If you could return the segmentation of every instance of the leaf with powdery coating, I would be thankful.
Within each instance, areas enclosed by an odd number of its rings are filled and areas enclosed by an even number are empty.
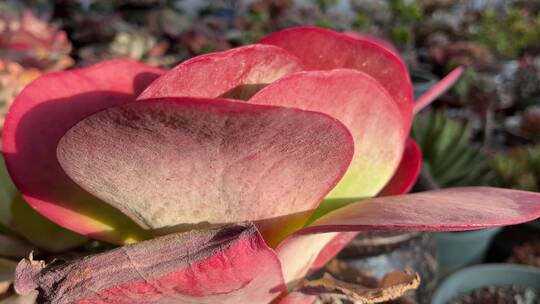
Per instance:
[[[135,100],[135,96],[160,74],[161,70],[132,61],[122,60],[113,60],[80,69],[46,74],[31,82],[17,97],[11,107],[5,123],[2,136],[3,144],[3,153],[10,176],[28,204],[34,209],[50,220],[63,227],[88,236],[117,243],[131,242],[149,237],[144,231],[116,209],[84,191],[67,176],[58,163],[56,156],[57,143],[67,130],[83,118],[97,111],[116,105]]]
[[[540,216],[540,193],[485,187],[465,187],[461,188],[452,188],[402,195],[373,198],[356,202],[322,216],[300,232],[302,234],[342,231],[448,231],[469,230],[517,224],[533,220]]]
[[[422,153],[418,145],[412,138],[408,138],[406,142],[405,149],[399,165],[393,176],[377,196],[382,196],[403,194],[409,192],[415,184],[421,169],[422,163]]]
[[[329,70],[341,68],[357,69],[371,76],[384,86],[399,108],[403,118],[404,128],[408,130],[412,122],[413,91],[411,81],[405,65],[399,57],[378,44],[366,39],[353,38],[341,33],[314,27],[297,27],[273,33],[263,39],[258,43],[278,46],[297,56],[306,70]]]
[[[381,84],[367,74],[351,69],[336,69],[331,71],[307,71],[297,72],[281,79],[271,84],[260,91],[247,102],[251,103],[283,106],[324,113],[339,120],[350,130],[354,140],[355,148],[355,155],[345,175],[326,198],[333,198],[367,197],[376,195],[392,176],[400,161],[406,136],[402,129],[404,122],[394,101]]]
[[[249,45],[221,52],[202,55],[186,61],[178,65],[166,73],[150,85],[137,99],[165,97],[180,97],[184,96],[213,98],[220,97],[246,100],[263,87],[286,75],[302,69],[298,59],[293,55],[278,47],[269,45]]]
[[[272,106],[256,105],[217,99],[185,98],[165,98],[146,102],[136,102],[99,112],[83,120],[66,133],[58,145],[58,159],[67,174],[82,187],[121,210],[144,227],[168,232],[193,227],[200,228],[207,225],[264,220],[314,209],[320,200],[339,180],[349,165],[354,149],[349,131],[338,121],[322,113]]]
[[[21,294],[26,294],[36,289],[40,292],[38,302],[62,304],[74,303],[85,304],[141,304],[154,303],[167,304],[198,303],[239,303],[248,299],[252,303],[267,303],[285,291],[279,262],[272,250],[268,247],[252,224],[229,226],[217,229],[173,234],[131,245],[124,246],[104,253],[65,263],[46,266],[42,263],[30,260],[22,260],[17,267],[15,290]]]
[[[354,238],[359,232],[351,232],[330,233],[308,234],[293,234],[289,236],[277,246],[276,250],[284,269],[284,273],[285,281],[289,284],[293,283],[304,277],[306,273],[311,270],[317,269],[324,265]],[[421,153],[418,147],[412,139],[408,139],[405,151],[398,168],[391,180],[385,187],[380,195],[394,195],[406,193],[413,185],[417,177],[420,170],[421,160]],[[314,220],[322,216],[327,213],[353,202],[349,200],[335,201],[337,200],[325,200],[319,207],[310,220]],[[304,255],[297,255],[298,250],[304,252]]]

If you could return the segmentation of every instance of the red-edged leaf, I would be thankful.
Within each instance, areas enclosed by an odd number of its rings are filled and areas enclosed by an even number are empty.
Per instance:
[[[420,148],[412,138],[407,138],[405,149],[400,164],[393,177],[378,195],[379,196],[383,196],[403,194],[409,192],[414,185],[420,172],[422,163],[422,154]]]
[[[325,113],[341,121],[351,131],[355,144],[355,155],[344,177],[326,198],[338,199],[354,197],[367,197],[375,195],[391,177],[401,158],[405,135],[402,129],[400,113],[392,99],[378,82],[365,73],[350,69],[338,69],[330,71],[305,71],[293,73],[267,86],[250,99],[248,103],[277,105]],[[306,213],[293,218],[289,217],[273,223],[268,223],[271,227],[258,225],[266,239],[274,247],[287,236],[303,226],[310,214]]]
[[[346,206],[321,217],[299,233],[314,233],[344,231],[442,231],[467,230],[516,224],[536,219],[540,216],[540,194],[531,192],[487,187],[466,187],[462,188],[451,188],[412,194],[382,197],[359,201]]]
[[[261,88],[270,83],[292,72],[302,69],[296,57],[281,48],[267,45],[251,45],[220,52],[199,56],[184,62],[167,72],[146,89],[139,98],[176,97],[184,96],[213,98],[222,97],[246,100]]]
[[[399,52],[392,42],[388,41],[383,38],[369,34],[364,33],[352,32],[344,32],[343,34],[356,39],[362,40],[366,40],[373,43],[377,44],[382,47],[391,52],[397,56],[399,56]]]
[[[399,107],[403,118],[404,127],[408,130],[412,122],[412,110],[413,96],[412,85],[406,67],[400,58],[380,45],[364,39],[351,38],[347,35],[324,29],[311,27],[298,27],[274,33],[261,40],[260,43],[274,45],[281,47],[300,58],[302,65],[309,70],[329,70],[339,68],[350,68],[359,70],[368,74],[381,83],[391,95]]]
[[[414,113],[417,113],[427,106],[432,102],[443,94],[458,81],[464,70],[463,67],[457,67],[451,72],[439,81],[419,98],[414,104],[413,109]]]
[[[339,180],[349,165],[354,149],[350,133],[340,122],[322,113],[272,106],[256,105],[217,99],[205,99],[185,97],[157,99],[150,102],[137,102],[107,109],[82,120],[63,137],[58,146],[58,158],[66,173],[85,189],[116,207],[145,227],[167,231],[205,225],[269,219],[314,209],[319,201]]]
[[[373,196],[388,182],[401,158],[405,135],[402,128],[400,114],[393,100],[379,83],[365,73],[349,69],[338,69],[330,71],[316,71],[298,72],[285,77],[267,86],[250,99],[250,103],[270,104],[323,112],[337,118],[349,128],[355,141],[355,156],[346,174],[335,189],[330,193],[329,198],[344,198]],[[286,282],[290,283],[304,276],[322,249],[326,250],[316,264],[324,263],[345,245],[344,239],[337,239],[329,248],[323,249],[337,234],[293,236],[280,244],[276,249],[282,263]],[[296,217],[288,222],[284,220],[280,221],[281,226],[262,227],[266,239],[272,244],[279,243],[290,231],[291,226],[301,227],[306,218],[302,221],[297,221]]]
[[[134,100],[136,95],[161,73],[161,70],[131,61],[109,61],[83,69],[46,74],[29,84],[18,96],[10,109],[3,131],[3,152],[8,170],[15,184],[29,204],[40,213],[61,226],[83,234],[110,241],[121,243],[141,237],[141,229],[118,211],[85,192],[68,178],[56,160],[56,145],[65,132],[82,118],[104,108]]]
[[[532,220],[540,216],[540,194],[522,191],[493,188],[472,187],[439,190],[421,193],[373,198],[348,205],[323,216],[307,227],[297,233],[290,236],[281,243],[276,250],[283,266],[285,281],[290,284],[302,278],[310,268],[314,269],[326,263],[333,253],[337,253],[346,243],[339,243],[341,237],[348,242],[356,234],[351,232],[331,233],[338,231],[435,231],[466,230],[515,224]],[[312,256],[311,253],[318,253],[320,256]],[[303,256],[297,253],[304,252]]]
[[[379,192],[392,176],[400,161],[406,136],[401,127],[402,121],[399,112],[392,99],[378,82],[366,74],[352,69],[337,69],[330,71],[304,71],[295,73],[285,77],[267,86],[250,99],[249,103],[277,105],[321,112],[329,115],[341,121],[351,132],[355,145],[355,154],[347,173],[336,187],[326,198],[369,197]]]
[[[333,258],[344,248],[357,236],[359,232],[341,232],[336,235],[331,241],[326,244],[324,248],[320,251],[317,257],[311,266],[311,270],[315,270],[320,268],[324,266]]]
[[[404,194],[410,191],[416,180],[420,171],[422,158],[421,156],[421,152],[417,144],[410,137],[407,141],[402,160],[396,172],[390,181],[381,192],[379,196]],[[311,269],[317,269],[323,266],[345,247],[348,243],[358,235],[358,232],[340,232],[323,248],[316,259],[312,264]],[[294,235],[290,237],[300,237],[300,235]]]
[[[329,243],[339,235],[339,233],[319,233],[317,234],[295,234],[291,235],[281,242],[276,249],[276,252],[280,260],[282,267],[284,280],[290,289],[300,282],[312,267],[319,254],[325,247]]]
[[[308,295],[301,292],[292,292],[283,298],[278,302],[276,303],[281,304],[311,304],[315,303],[316,300],[317,302],[317,296],[313,295]]]
[[[267,303],[285,291],[279,262],[273,251],[269,249],[253,225],[237,225],[224,228],[168,235],[163,237],[126,246],[100,254],[61,264],[53,264],[43,269],[43,264],[26,260],[21,261],[17,268],[15,288],[18,293],[26,294],[37,288],[40,303],[119,304],[176,303],[242,303],[246,301],[253,303]]]

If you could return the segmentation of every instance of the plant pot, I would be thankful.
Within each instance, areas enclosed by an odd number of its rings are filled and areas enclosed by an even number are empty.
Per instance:
[[[405,269],[409,269],[419,273],[422,283],[413,296],[418,303],[430,303],[430,300],[437,284],[438,270],[435,240],[431,234],[423,233],[390,233],[366,232],[360,234],[355,240],[339,254],[339,259],[351,267],[359,270],[368,272],[380,280],[386,273]]]
[[[471,231],[457,232],[452,232],[436,233],[435,236],[437,242],[438,258],[441,276],[443,277],[459,269],[469,265],[482,262],[490,243],[493,238],[502,228],[498,227],[496,228],[475,230]]]
[[[428,90],[435,84],[437,83],[438,79],[435,75],[427,71],[421,70],[414,71],[413,69],[410,76],[413,84],[414,96],[415,99],[419,98],[422,95]]]
[[[516,285],[540,290],[540,269],[528,266],[509,264],[485,264],[483,265],[473,266],[462,270],[455,273],[446,279],[437,289],[433,298],[432,304],[446,304],[458,294],[469,292],[475,289],[492,286],[499,286]]]

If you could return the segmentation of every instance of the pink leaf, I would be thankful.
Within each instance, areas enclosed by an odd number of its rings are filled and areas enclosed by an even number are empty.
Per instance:
[[[365,73],[350,69],[338,69],[330,71],[308,71],[298,72],[285,77],[267,86],[250,99],[249,103],[276,105],[321,112],[329,115],[341,121],[351,132],[355,145],[355,154],[347,173],[336,187],[332,191],[327,198],[340,198],[373,196],[380,191],[392,176],[400,161],[406,136],[402,128],[402,120],[393,100],[379,83]]]
[[[296,233],[291,235],[281,242],[276,249],[276,252],[282,265],[284,281],[290,289],[300,282],[307,274],[316,260],[327,244],[331,243],[341,233],[328,233],[306,234],[300,234]]]
[[[404,152],[400,164],[393,177],[378,195],[379,196],[383,196],[403,194],[409,192],[414,185],[420,172],[422,163],[422,154],[419,147],[412,138],[408,138],[406,144]]]
[[[413,96],[412,85],[406,67],[400,58],[385,48],[368,40],[362,40],[329,30],[313,27],[298,27],[274,33],[261,40],[260,43],[274,45],[281,47],[300,58],[302,65],[309,70],[329,70],[339,68],[347,68],[356,69],[366,73],[381,83],[391,95],[398,106],[403,117],[404,125],[408,131],[412,121],[412,108]]]
[[[318,296],[305,294],[301,292],[291,292],[285,297],[281,299],[278,303],[279,304],[311,304],[316,303],[317,299],[317,297]]]
[[[342,231],[443,231],[468,230],[516,224],[533,220],[540,216],[540,194],[531,192],[487,187],[465,187],[463,188],[452,188],[404,195],[381,197],[359,201],[346,206],[323,216],[318,219],[299,233],[316,233]]]
[[[419,98],[414,104],[413,110],[415,114],[417,113],[427,106],[432,102],[443,94],[456,83],[459,79],[464,70],[463,67],[457,67],[451,72],[439,81]]]
[[[296,57],[284,50],[275,46],[259,45],[250,45],[221,52],[204,55],[185,61],[163,75],[144,91],[139,98],[174,97],[188,96],[195,97],[207,97],[211,98],[222,97],[246,100],[261,88],[285,75],[302,69]]]
[[[375,195],[391,177],[401,158],[405,135],[402,130],[400,114],[392,99],[380,84],[368,75],[358,71],[349,69],[338,69],[330,71],[310,71],[293,73],[269,85],[260,91],[247,102],[252,103],[276,105],[323,112],[339,120],[349,128],[355,141],[355,155],[346,175],[327,197],[334,198],[362,197]],[[302,227],[310,214],[306,213],[294,217],[290,217],[277,222],[259,226],[269,244],[276,246],[289,234]],[[297,259],[296,253],[299,249],[305,251],[312,246],[295,245],[290,251],[292,259]],[[308,259],[322,248],[316,245],[311,253],[301,256]],[[281,246],[283,259],[289,250]],[[313,237],[301,243],[309,243]],[[289,268],[293,273],[294,265]]]
[[[453,188],[413,194],[381,197],[364,200],[348,205],[323,216],[307,227],[290,236],[281,243],[276,250],[283,266],[285,282],[289,284],[296,282],[306,274],[310,267],[314,269],[328,261],[332,253],[337,253],[355,234],[350,232],[332,233],[338,231],[438,231],[467,230],[515,224],[533,220],[540,216],[540,194],[536,193],[513,190],[493,188],[473,187],[469,188]],[[301,250],[306,253],[302,257],[295,253]],[[313,252],[320,256],[309,256]]]
[[[201,230],[185,233],[173,234],[135,244],[122,247],[100,254],[69,262],[47,266],[35,261],[23,260],[18,264],[16,277],[15,288],[18,293],[27,294],[36,288],[39,292],[39,301],[43,303],[114,304],[181,303],[239,303],[247,300],[251,303],[267,303],[285,291],[279,262],[272,250],[267,247],[264,241],[253,225],[237,225],[211,230]]]
[[[216,99],[185,98],[159,98],[150,102],[136,102],[99,112],[81,121],[63,137],[58,146],[58,158],[66,173],[81,186],[124,212],[142,226],[168,232],[172,230],[196,228],[206,225],[262,220],[313,210],[319,201],[340,179],[349,165],[354,149],[350,133],[340,122],[322,113],[272,106],[255,105]]]
[[[392,42],[380,37],[373,35],[364,33],[354,32],[344,32],[343,34],[356,39],[368,41],[376,44],[384,48],[390,52],[391,52],[397,56],[399,56],[399,52]]]
[[[144,237],[144,232],[118,211],[87,193],[70,180],[58,163],[56,156],[57,143],[67,130],[84,117],[102,109],[134,100],[136,95],[161,73],[161,70],[130,61],[115,60],[78,70],[59,72],[47,74],[30,83],[16,99],[9,112],[3,131],[3,151],[8,170],[14,182],[23,195],[25,200],[36,210],[59,225],[77,232],[105,240],[120,243]]]
[[[314,261],[310,267],[312,271],[320,268],[324,266],[333,258],[344,248],[357,236],[359,232],[353,231],[355,232],[340,232],[329,242],[325,245],[323,249],[319,252],[317,257]]]
[[[329,196],[334,198],[362,197],[375,195],[391,177],[402,156],[402,148],[406,136],[400,124],[400,115],[392,99],[380,85],[380,84],[364,73],[348,69],[338,69],[331,71],[310,71],[293,73],[267,86],[250,99],[250,103],[272,104],[323,112],[337,118],[349,128],[355,141],[355,156],[345,176]],[[270,228],[263,226],[261,228],[270,244],[279,244],[276,250],[284,267],[285,282],[290,283],[303,277],[314,262],[316,267],[326,262],[334,255],[354,237],[355,233],[344,235],[335,234],[315,235],[294,235],[281,242],[291,231],[291,226],[301,227],[304,222],[300,221],[295,217],[275,223]],[[305,252],[298,256],[299,251]],[[317,257],[322,250],[322,256]]]
[[[421,152],[417,144],[410,137],[407,141],[405,150],[399,167],[391,180],[379,194],[379,196],[394,195],[403,194],[409,192],[416,180],[420,171],[422,158],[421,156]],[[358,232],[340,232],[323,248],[311,266],[312,270],[322,267],[344,248],[349,242],[357,236]],[[301,235],[294,235],[290,238],[301,237]]]

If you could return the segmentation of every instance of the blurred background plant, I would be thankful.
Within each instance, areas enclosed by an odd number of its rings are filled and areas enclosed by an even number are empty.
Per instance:
[[[492,159],[492,167],[496,175],[495,184],[501,187],[519,189],[540,192],[540,144],[533,146],[527,146],[519,147],[507,152],[498,154]]]
[[[492,184],[493,174],[491,170],[486,152],[479,146],[473,146],[471,128],[467,125],[455,119],[449,118],[447,114],[443,111],[421,113],[416,116],[414,122],[412,129],[412,135],[420,147],[423,153],[423,161],[422,174],[433,182],[437,188],[442,188],[464,186],[479,186]]]

